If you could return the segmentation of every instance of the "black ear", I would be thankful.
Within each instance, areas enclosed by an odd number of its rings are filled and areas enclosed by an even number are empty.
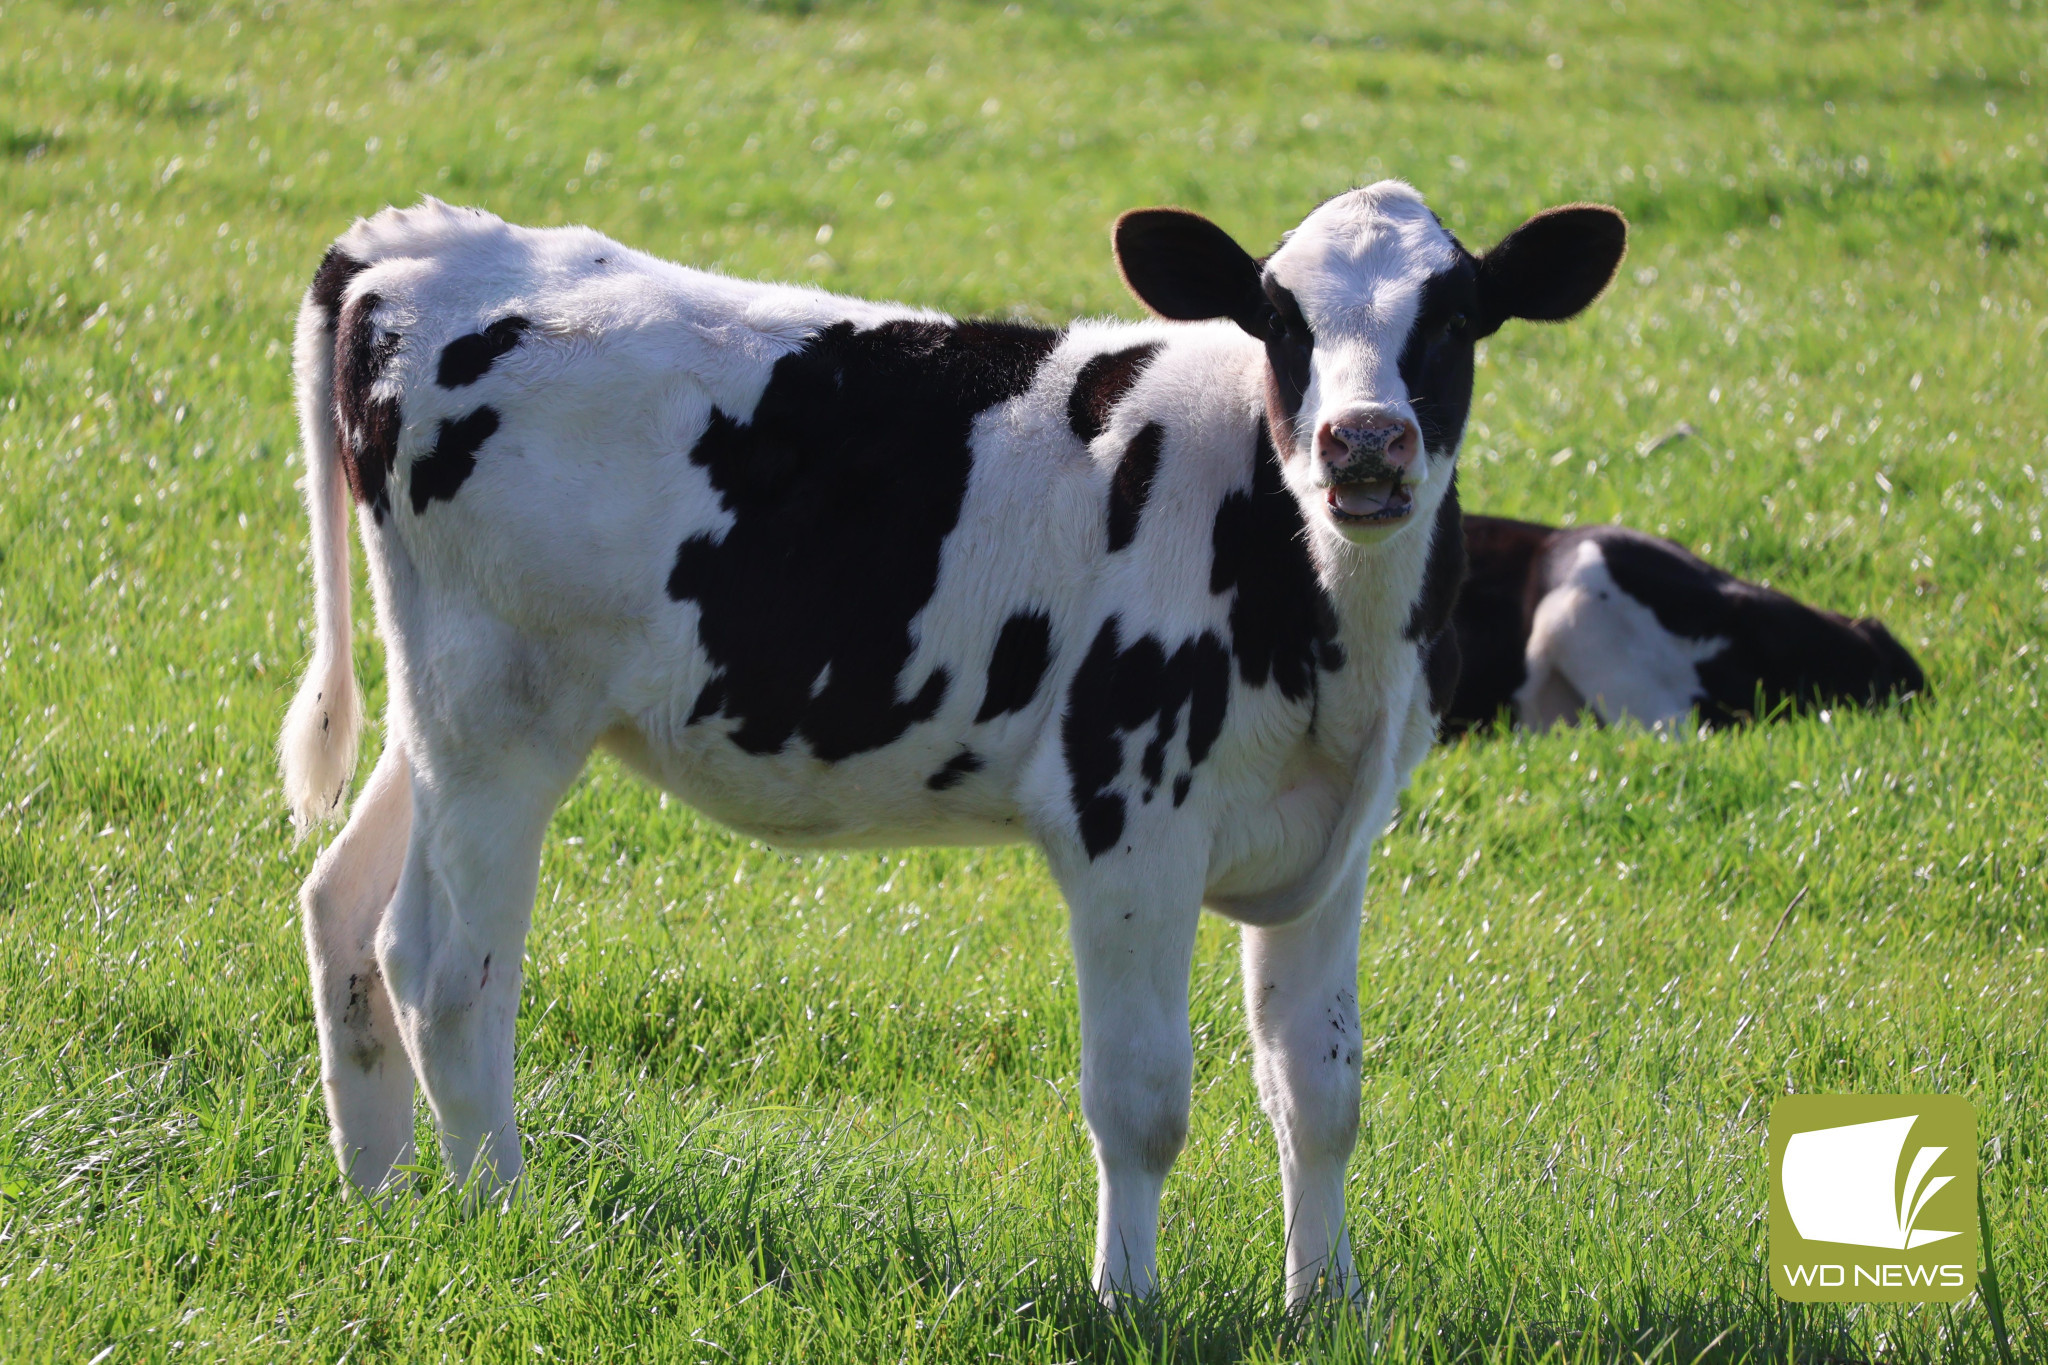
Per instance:
[[[1114,250],[1121,274],[1132,293],[1153,312],[1168,319],[1190,321],[1229,317],[1249,333],[1264,339],[1269,308],[1262,290],[1260,265],[1222,229],[1196,213],[1174,208],[1129,210],[1118,219],[1113,230]]]
[[[1542,210],[1508,235],[1480,259],[1478,269],[1479,302],[1490,330],[1509,318],[1556,322],[1571,319],[1593,302],[1609,284],[1626,251],[1627,222],[1617,210],[1603,205],[1576,204]]]

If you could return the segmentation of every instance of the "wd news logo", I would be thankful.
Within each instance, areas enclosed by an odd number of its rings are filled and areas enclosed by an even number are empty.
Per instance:
[[[1791,1300],[1846,1302],[1958,1301],[1976,1286],[1977,1147],[1974,1109],[1955,1096],[1787,1096],[1773,1105],[1769,1134],[1772,1186],[1770,1244],[1772,1282],[1780,1296]]]

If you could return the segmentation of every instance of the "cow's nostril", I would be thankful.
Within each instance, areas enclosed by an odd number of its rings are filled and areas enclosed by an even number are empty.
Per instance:
[[[1413,464],[1419,452],[1419,440],[1413,423],[1398,418],[1369,415],[1356,420],[1326,423],[1319,433],[1319,451],[1325,461],[1340,468],[1360,464],[1377,464],[1405,467]]]

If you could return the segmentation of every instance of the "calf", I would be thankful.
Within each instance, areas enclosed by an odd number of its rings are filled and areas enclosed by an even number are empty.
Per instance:
[[[413,1085],[424,1089],[450,1177],[488,1187],[517,1179],[522,1159],[512,1100],[514,1020],[543,828],[597,745],[722,823],[779,844],[1037,843],[1068,901],[1082,1026],[1081,1099],[1100,1168],[1095,1280],[1103,1296],[1152,1288],[1161,1187],[1186,1135],[1192,1064],[1186,997],[1201,907],[1239,921],[1257,1082],[1281,1150],[1289,1298],[1353,1289],[1343,1178],[1357,1126],[1361,1057],[1356,952],[1368,849],[1450,700],[1457,648],[1446,628],[1463,563],[1453,469],[1471,395],[1474,344],[1511,318],[1568,319],[1600,294],[1624,252],[1625,224],[1612,209],[1577,205],[1540,213],[1482,256],[1463,249],[1409,186],[1387,181],[1324,202],[1262,262],[1201,216],[1165,208],[1125,214],[1113,235],[1125,281],[1160,320],[1037,329],[734,280],[661,262],[583,229],[530,230],[433,202],[358,222],[326,256],[301,307],[295,350],[316,589],[316,651],[281,738],[288,797],[302,821],[336,809],[349,782],[360,718],[350,659],[345,503],[353,497],[389,663],[388,743],[343,829],[305,883],[304,920],[333,1145],[350,1179],[374,1191],[411,1158]]]
[[[1700,722],[1715,728],[1777,712],[1835,705],[1868,705],[1926,690],[1924,676],[1909,652],[1874,618],[1853,619],[1805,605],[1782,593],[1732,577],[1669,541],[1611,524],[1563,529],[1472,514],[1463,519],[1471,569],[1452,618],[1464,665],[1446,721],[1455,730],[1488,725],[1504,713],[1538,731],[1589,713],[1605,724],[1628,718],[1655,727],[1674,726],[1696,711]]]

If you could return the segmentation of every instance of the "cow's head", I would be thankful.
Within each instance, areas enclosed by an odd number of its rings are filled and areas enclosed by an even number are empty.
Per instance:
[[[1171,208],[1135,210],[1118,219],[1113,237],[1120,270],[1135,296],[1156,314],[1176,320],[1230,319],[1266,346],[1268,418],[1287,479],[1311,519],[1360,544],[1386,539],[1412,523],[1430,521],[1447,487],[1471,401],[1475,344],[1512,318],[1562,322],[1586,308],[1610,282],[1626,247],[1626,223],[1616,209],[1575,204],[1540,212],[1482,255],[1472,255],[1444,228],[1413,187],[1385,180],[1324,202],[1263,261],[1254,259],[1220,228],[1195,213]]]

